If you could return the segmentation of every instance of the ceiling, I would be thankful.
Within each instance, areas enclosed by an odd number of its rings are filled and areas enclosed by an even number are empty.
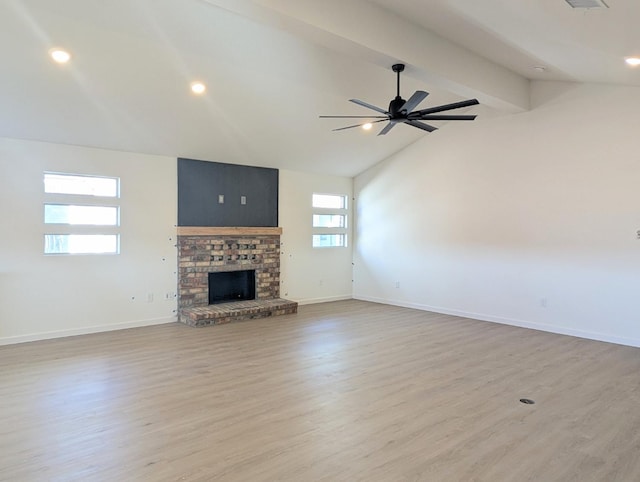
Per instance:
[[[162,155],[352,176],[425,136],[439,135],[400,125],[384,137],[358,129],[335,132],[330,130],[350,123],[332,119],[318,119],[319,115],[366,115],[371,113],[347,100],[354,97],[385,108],[395,94],[395,76],[389,67],[398,61],[408,64],[402,79],[403,98],[419,89],[431,92],[420,108],[476,97],[482,104],[463,111],[480,115],[476,121],[529,109],[530,79],[640,85],[640,70],[625,66],[624,57],[640,54],[640,3],[636,0],[607,0],[609,9],[575,10],[562,0],[221,0],[3,0],[0,4],[0,136],[38,140]],[[48,50],[57,45],[72,53],[71,63],[61,66],[50,61]],[[209,87],[202,97],[190,93],[189,84],[196,79]],[[456,129],[456,123],[432,122],[441,129]]]

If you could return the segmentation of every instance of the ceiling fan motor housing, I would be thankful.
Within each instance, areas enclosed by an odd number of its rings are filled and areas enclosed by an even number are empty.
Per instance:
[[[407,111],[402,109],[406,101],[399,96],[397,96],[390,102],[388,111],[391,119],[406,118]]]

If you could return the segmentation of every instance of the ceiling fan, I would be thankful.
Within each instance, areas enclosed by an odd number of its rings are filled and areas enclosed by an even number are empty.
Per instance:
[[[351,102],[375,111],[384,115],[360,116],[318,116],[322,118],[342,118],[379,119],[359,124],[333,129],[333,131],[345,130],[370,124],[388,121],[388,123],[377,135],[385,135],[396,125],[402,123],[430,132],[436,130],[437,128],[421,121],[429,120],[433,121],[468,120],[474,120],[477,115],[443,115],[438,113],[479,104],[478,100],[474,99],[413,111],[429,94],[418,90],[406,101],[400,97],[400,74],[405,68],[405,64],[394,64],[391,69],[397,73],[397,96],[390,102],[388,111],[357,99],[350,99]]]

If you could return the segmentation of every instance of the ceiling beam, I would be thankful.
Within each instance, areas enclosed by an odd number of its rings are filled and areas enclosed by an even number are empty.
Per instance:
[[[505,68],[452,43],[440,36],[406,20],[366,0],[202,0],[209,3],[266,24],[289,32],[307,40],[386,68],[397,62],[403,62],[410,66],[406,74],[462,97],[476,97],[483,104],[504,112],[518,112],[530,109],[529,80]]]

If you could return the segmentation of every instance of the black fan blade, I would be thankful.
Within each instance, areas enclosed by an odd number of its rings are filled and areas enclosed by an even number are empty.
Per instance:
[[[437,128],[427,124],[414,120],[409,120],[405,122],[407,124],[429,132],[433,132],[433,131],[437,130]]]
[[[383,114],[388,114],[388,112],[380,108],[362,101],[357,99],[350,99],[350,102],[352,102],[364,107],[368,108]]]
[[[382,119],[388,119],[388,116],[372,116],[374,115],[368,116],[324,116],[322,115],[318,117],[321,118],[354,118],[373,119],[377,118]]]
[[[422,102],[429,94],[423,91],[416,91],[404,104],[401,109],[407,112],[410,112]]]
[[[470,106],[479,104],[478,99],[472,99],[464,101],[433,107],[413,112],[410,114],[419,114],[420,116],[430,114],[451,110]]]
[[[417,115],[419,116],[409,115],[408,118],[410,120],[429,120],[450,121],[448,120],[457,121],[472,121],[478,116],[474,115],[431,115],[427,114],[425,115]]]
[[[352,125],[350,126],[334,129],[331,131],[339,131],[353,128],[360,127],[368,123],[364,123],[362,124]],[[376,121],[370,122],[371,124],[376,123],[383,122],[387,120],[388,119],[382,119]]]
[[[396,124],[395,122],[389,122],[389,124],[384,127],[378,134],[378,136],[382,135],[386,135]]]

